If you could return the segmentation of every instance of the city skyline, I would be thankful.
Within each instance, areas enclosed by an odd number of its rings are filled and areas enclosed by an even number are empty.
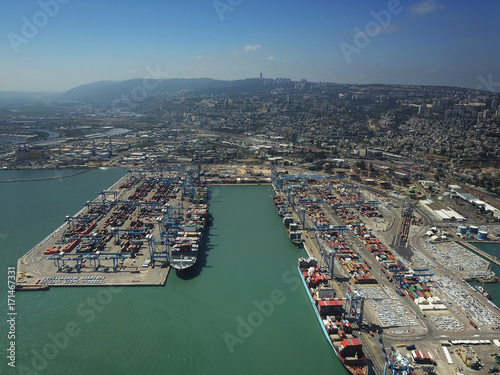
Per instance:
[[[77,86],[103,80],[119,81],[150,76],[153,69],[158,78],[208,78],[228,80],[258,77],[260,72],[268,78],[284,77],[299,80],[365,84],[372,83],[456,86],[496,91],[500,90],[500,69],[497,64],[500,56],[500,40],[495,37],[495,16],[500,9],[500,4],[492,2],[475,3],[440,0],[413,1],[407,0],[342,2],[332,4],[324,0],[313,6],[296,1],[270,5],[261,1],[226,0],[183,2],[179,1],[161,2],[151,0],[138,4],[125,4],[110,0],[104,4],[96,1],[42,0],[4,5],[0,17],[2,68],[0,75],[0,91],[65,91]]]

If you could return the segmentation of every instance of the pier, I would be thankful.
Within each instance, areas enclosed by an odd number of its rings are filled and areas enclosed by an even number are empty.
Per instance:
[[[183,223],[189,217],[190,223],[194,221],[189,207],[205,202],[206,190],[197,188],[196,182],[191,173],[175,170],[164,175],[164,171],[136,171],[130,172],[107,190],[103,191],[91,202],[89,201],[75,216],[66,216],[62,225],[18,260],[16,284],[18,290],[44,290],[49,287],[86,286],[164,286],[172,264],[172,248],[179,231],[183,232]],[[180,177],[184,177],[183,183],[179,183]]]
[[[473,246],[466,242],[463,242],[462,240],[461,244],[468,249],[482,256],[492,262],[500,266],[500,260],[493,256]]]

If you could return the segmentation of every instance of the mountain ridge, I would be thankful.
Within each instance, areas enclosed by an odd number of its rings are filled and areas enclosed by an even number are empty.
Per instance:
[[[61,94],[63,99],[84,101],[103,100],[112,100],[120,98],[124,96],[134,99],[136,97],[140,100],[142,95],[146,95],[152,93],[170,93],[184,91],[189,91],[219,89],[231,86],[231,81],[225,81],[208,78],[185,78],[151,79],[132,79],[121,81],[99,81],[78,86]]]

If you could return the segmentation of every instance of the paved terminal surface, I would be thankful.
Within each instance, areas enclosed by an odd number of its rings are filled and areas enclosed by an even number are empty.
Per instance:
[[[178,184],[179,176],[161,172],[137,173],[131,172],[87,205],[73,217],[67,217],[59,228],[32,249],[18,261],[17,285],[19,289],[31,289],[58,286],[143,286],[164,285],[170,270],[164,255],[151,262],[151,246],[157,251],[167,253],[165,242],[157,240],[161,229],[158,218],[167,218],[165,211],[181,220],[184,209],[190,205],[192,197],[183,197]]]
[[[434,360],[433,371],[438,374],[487,374],[494,361],[491,354],[500,350],[492,341],[500,336],[500,310],[462,279],[471,277],[492,275],[488,262],[457,243],[450,241],[432,243],[426,233],[437,224],[422,211],[415,207],[411,221],[403,216],[404,196],[371,188],[366,191],[362,188],[355,192],[333,186],[321,181],[309,187],[292,180],[291,186],[276,190],[288,207],[298,207],[293,213],[296,222],[304,222],[304,246],[309,256],[316,258],[324,273],[329,273],[330,264],[321,256],[331,251],[328,242],[336,249],[334,275],[328,283],[339,292],[337,296],[344,297],[348,288],[355,288],[365,296],[363,323],[360,334],[365,352],[370,361],[370,374],[384,374],[384,357],[377,333],[381,334],[383,345],[390,357],[391,348],[407,358],[412,370],[419,375],[429,373],[429,365],[415,363],[412,350],[407,350],[406,345],[414,344],[417,351],[428,352]],[[385,272],[386,264],[401,264],[409,268],[430,270],[434,275],[419,279],[419,289],[403,290],[395,276]],[[473,370],[467,367],[458,352],[463,345],[472,346],[483,364],[481,369]],[[353,283],[359,270],[352,267],[356,262],[366,265],[377,283],[361,284]],[[370,251],[366,238],[373,238],[373,234],[379,242],[378,249],[385,247],[390,250],[390,254],[378,250]],[[317,229],[328,225],[348,227],[344,232],[325,237],[328,229]],[[374,209],[369,207],[362,212],[358,200],[381,202]],[[357,254],[347,256],[343,243]],[[288,195],[296,198],[293,205],[286,201]],[[301,207],[298,202],[305,202]],[[333,181],[333,185],[341,183]]]
[[[500,336],[500,310],[462,280],[465,276],[489,275],[488,264],[468,250],[452,242],[433,244],[424,235],[435,223],[423,212],[415,208],[412,220],[403,217],[404,196],[367,187],[358,192],[347,189],[295,186],[295,207],[299,207],[300,200],[310,202],[303,205],[304,211],[294,211],[295,221],[300,222],[299,213],[306,214],[304,222],[304,246],[309,256],[316,258],[326,273],[329,266],[322,257],[330,243],[343,250],[345,245],[355,252],[343,258],[345,265],[335,260],[334,275],[329,279],[330,286],[336,289],[339,297],[344,297],[349,288],[359,289],[365,298],[361,336],[365,352],[370,359],[370,374],[382,374],[385,364],[376,332],[382,333],[384,348],[394,348],[411,360],[412,352],[406,349],[406,344],[415,344],[418,350],[428,352],[435,358],[437,374],[486,374],[493,363],[490,354],[494,351],[500,352],[491,342]],[[162,221],[157,219],[165,216],[181,218],[185,208],[193,202],[181,198],[182,194],[178,185],[179,176],[140,172],[129,174],[84,208],[73,218],[68,218],[61,227],[21,258],[18,263],[17,285],[22,287],[53,286],[115,286],[164,285],[170,270],[167,262],[157,260],[154,265],[149,262],[151,246],[161,250],[164,243],[147,239],[158,238]],[[403,265],[408,268],[406,277],[411,278],[408,269],[428,268],[435,274],[426,280],[419,278],[418,283],[431,289],[415,289],[413,294],[396,287],[397,277],[386,272],[386,265]],[[468,371],[458,353],[460,346],[472,344],[485,366],[480,370]],[[343,233],[324,238],[322,230],[315,230],[315,224],[321,222],[346,228]],[[371,276],[373,283],[357,284],[358,274]],[[361,207],[357,202],[362,201],[381,201],[377,207]],[[425,374],[425,367],[412,362],[412,369],[420,375]],[[70,246],[75,237],[79,239],[78,245]]]

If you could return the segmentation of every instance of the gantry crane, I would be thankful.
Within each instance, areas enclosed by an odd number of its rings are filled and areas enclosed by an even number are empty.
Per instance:
[[[391,347],[391,353],[388,357],[380,334],[377,329],[377,334],[382,351],[384,355],[385,362],[384,371],[383,375],[411,375],[411,367],[406,356],[403,355],[398,351]]]

